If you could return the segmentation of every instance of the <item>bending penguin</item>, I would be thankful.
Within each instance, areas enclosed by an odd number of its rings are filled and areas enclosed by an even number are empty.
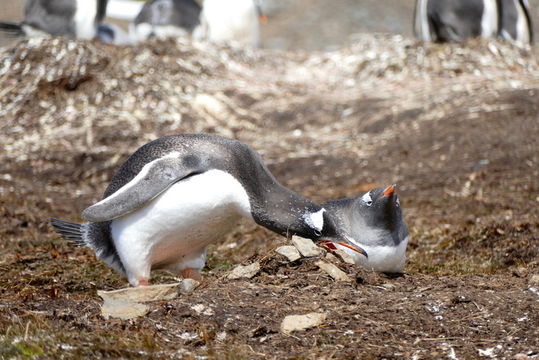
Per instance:
[[[352,256],[357,264],[376,271],[390,273],[402,273],[405,263],[405,255],[407,244],[409,240],[409,232],[404,220],[399,198],[395,190],[396,186],[392,185],[385,188],[381,187],[369,191],[360,197],[326,202],[322,205],[335,219],[339,228],[343,230],[353,243],[360,244],[370,257],[359,256],[354,252],[337,244],[326,244],[331,248],[341,248]]]
[[[414,32],[417,37],[425,41],[447,42],[452,41],[463,41],[472,37],[494,38],[499,37],[518,43],[531,43],[533,35],[529,6],[526,0],[415,0]]]
[[[241,217],[246,217],[275,232],[287,236],[295,234],[318,241],[334,242],[353,249],[364,256],[368,255],[361,247],[339,230],[333,219],[325,209],[279,184],[264,164],[256,152],[241,142],[210,134],[183,134],[160,138],[141,147],[120,167],[105,192],[103,200],[84,210],[81,217],[89,222],[77,224],[51,218],[52,224],[66,239],[92,248],[100,259],[125,275],[132,286],[149,285],[151,269],[163,268],[178,272],[184,277],[201,279],[200,270],[205,265],[206,247],[217,240],[233,228]]]
[[[28,0],[25,5],[25,13],[24,20],[20,23],[0,23],[0,30],[15,36],[39,37],[46,36],[64,36],[69,38],[84,39],[91,39],[95,37],[97,27],[104,17],[106,12],[107,0]]]
[[[151,0],[146,2],[130,27],[129,31],[131,39],[136,42],[146,40],[152,37],[163,39],[169,37],[173,37],[190,35],[200,22],[199,20],[201,9],[200,5],[194,0]]]

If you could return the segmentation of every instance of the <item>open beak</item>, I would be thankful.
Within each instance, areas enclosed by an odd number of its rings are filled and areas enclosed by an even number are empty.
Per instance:
[[[343,246],[348,248],[363,255],[368,259],[368,255],[366,251],[360,247],[351,244],[347,242],[340,242],[325,240],[321,240],[320,243],[327,248],[335,250],[336,249],[335,244]]]
[[[395,191],[396,185],[394,184],[392,185],[387,187],[384,191],[382,195],[382,197],[384,197],[392,195]]]

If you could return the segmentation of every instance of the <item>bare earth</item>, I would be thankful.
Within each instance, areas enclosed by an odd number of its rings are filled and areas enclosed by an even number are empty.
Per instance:
[[[131,48],[62,40],[26,41],[0,51],[0,301],[0,358],[194,358],[225,359],[480,358],[539,358],[539,90],[537,52],[500,42],[473,41],[463,45],[427,45],[401,37],[363,35],[352,45],[332,53],[312,53],[240,50],[184,41],[153,42]],[[178,132],[211,132],[238,138],[258,150],[281,183],[317,201],[360,195],[371,187],[396,183],[412,236],[405,275],[393,278],[336,262],[351,278],[351,282],[335,282],[315,265],[317,259],[303,259],[290,264],[272,250],[287,240],[245,222],[221,242],[211,247],[203,285],[186,297],[153,303],[150,315],[132,320],[104,320],[96,290],[126,287],[126,280],[95,259],[91,251],[66,244],[46,223],[49,216],[78,221],[81,210],[99,199],[114,171],[133,150],[151,139]],[[325,312],[328,317],[321,326],[287,335],[279,330],[285,315]],[[259,260],[263,267],[252,280],[230,280],[225,277],[233,266]],[[157,272],[154,283],[176,282],[175,273]],[[198,312],[192,306],[200,304],[212,311]]]

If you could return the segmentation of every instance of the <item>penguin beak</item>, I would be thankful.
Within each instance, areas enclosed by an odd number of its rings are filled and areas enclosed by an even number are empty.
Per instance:
[[[368,259],[368,255],[366,251],[360,247],[353,245],[347,240],[341,242],[335,241],[323,240],[319,242],[322,243],[320,244],[330,249],[334,250],[336,249],[335,244],[348,248],[363,255]]]
[[[268,23],[268,19],[266,15],[261,13],[260,12],[259,18],[259,22],[264,25],[266,25]]]
[[[392,195],[395,191],[396,185],[394,184],[392,185],[387,187],[384,191],[382,195],[382,197],[386,197]]]

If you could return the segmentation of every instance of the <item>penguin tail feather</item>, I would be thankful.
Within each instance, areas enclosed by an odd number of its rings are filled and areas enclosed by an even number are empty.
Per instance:
[[[64,237],[64,239],[78,246],[86,246],[88,245],[85,241],[83,236],[84,232],[83,226],[85,225],[65,221],[60,219],[54,218],[49,218],[50,223],[56,230],[60,234]]]
[[[0,22],[0,32],[2,32],[10,36],[17,37],[24,36],[25,34],[23,29],[21,25],[16,23]]]

